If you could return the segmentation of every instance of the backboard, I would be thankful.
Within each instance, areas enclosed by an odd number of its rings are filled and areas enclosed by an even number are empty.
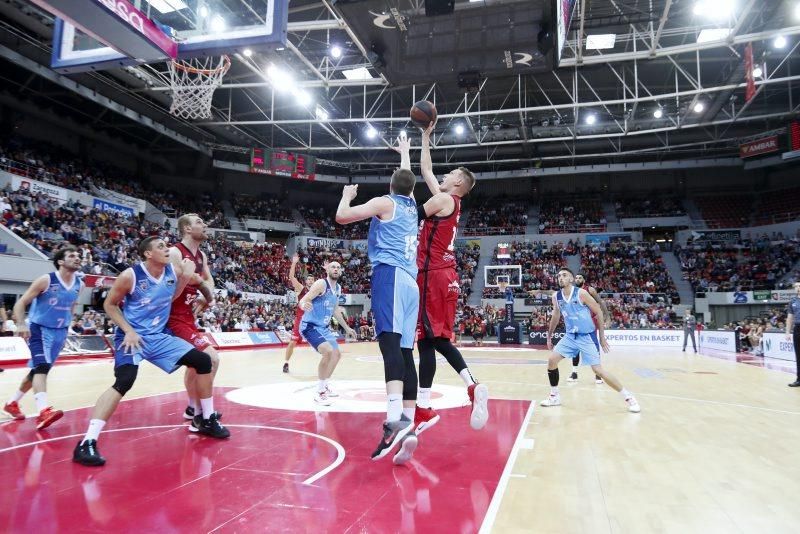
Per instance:
[[[86,71],[201,56],[229,54],[249,48],[253,50],[285,46],[288,11],[288,0],[80,0],[32,0],[56,15],[51,66],[61,73]]]

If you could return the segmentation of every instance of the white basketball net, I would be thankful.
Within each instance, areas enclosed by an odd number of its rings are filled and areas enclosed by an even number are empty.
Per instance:
[[[230,67],[231,63],[228,56],[224,55],[220,57],[202,57],[168,62],[169,76],[172,98],[170,113],[181,118],[192,120],[211,118],[211,108],[214,91],[221,85],[223,77]]]

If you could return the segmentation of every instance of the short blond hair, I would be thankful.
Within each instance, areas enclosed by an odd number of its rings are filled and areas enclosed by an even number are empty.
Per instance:
[[[199,217],[199,215],[195,213],[189,213],[185,214],[178,218],[177,223],[178,236],[183,238],[184,232],[184,227],[192,225],[192,217]]]

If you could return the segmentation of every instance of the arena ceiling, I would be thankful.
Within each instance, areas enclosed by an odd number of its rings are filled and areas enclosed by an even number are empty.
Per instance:
[[[246,147],[264,145],[312,154],[353,173],[382,172],[397,164],[390,144],[399,131],[406,128],[418,140],[406,117],[413,101],[425,98],[435,101],[440,117],[434,139],[436,165],[468,164],[478,170],[728,156],[736,154],[740,138],[782,127],[800,111],[800,14],[797,1],[717,0],[698,0],[577,0],[560,66],[553,70],[553,51],[543,57],[535,42],[503,59],[515,68],[505,69],[484,59],[471,88],[460,87],[456,70],[464,65],[444,59],[414,64],[424,82],[409,84],[409,68],[400,76],[390,43],[376,43],[375,33],[353,19],[353,13],[370,12],[380,25],[396,26],[398,18],[379,18],[394,9],[411,29],[427,23],[423,0],[294,0],[290,1],[289,42],[284,50],[233,56],[233,66],[215,95],[213,119],[192,123],[169,116],[167,89],[148,66],[67,75],[69,79],[140,114],[139,118],[111,111],[91,98],[76,95],[46,67],[20,66],[18,54],[34,64],[49,65],[52,16],[23,0],[1,0],[0,9],[2,55],[9,61],[4,76],[9,91],[49,106],[154,151],[190,146],[212,148],[219,159],[241,160]],[[436,16],[438,34],[458,33],[465,27],[455,15],[519,7],[519,0],[456,1],[456,14]],[[745,102],[744,49],[752,42],[755,65],[760,68],[755,97]],[[293,75],[292,90],[275,83],[266,72],[270,63]],[[536,4],[548,21],[555,2],[543,0]],[[230,10],[248,9],[248,0],[224,0]],[[347,79],[344,71],[368,72],[369,79]],[[297,102],[300,89],[312,100],[304,106]],[[607,42],[598,50],[595,41],[602,34]],[[334,45],[342,49],[339,58],[330,55]],[[151,122],[162,127],[156,137]]]

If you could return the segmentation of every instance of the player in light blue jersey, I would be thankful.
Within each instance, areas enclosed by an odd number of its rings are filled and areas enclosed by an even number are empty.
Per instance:
[[[336,223],[345,224],[371,218],[368,243],[368,255],[373,267],[371,285],[372,305],[378,342],[383,358],[388,401],[387,418],[383,425],[383,435],[380,443],[372,455],[373,461],[383,458],[398,444],[403,443],[393,460],[397,465],[409,460],[418,443],[417,438],[413,431],[414,414],[417,396],[417,375],[412,353],[419,307],[419,290],[416,282],[417,268],[416,262],[418,223],[418,208],[412,195],[416,177],[410,169],[410,159],[407,147],[402,153],[402,167],[392,174],[389,195],[374,198],[359,206],[351,207],[350,204],[357,194],[357,185],[345,185],[336,216]]]
[[[338,323],[343,326],[348,336],[355,338],[355,331],[348,326],[342,309],[339,305],[339,296],[341,292],[341,288],[338,282],[342,272],[342,266],[337,262],[332,262],[324,266],[327,274],[325,279],[316,280],[306,294],[298,303],[298,308],[304,310],[300,326],[301,334],[322,357],[318,366],[318,386],[314,401],[318,404],[325,406],[331,405],[331,397],[337,396],[330,387],[328,382],[341,357],[336,334],[330,329],[331,317],[335,317]]]
[[[76,247],[66,246],[55,252],[53,261],[56,271],[39,277],[32,283],[13,308],[13,315],[17,328],[17,335],[27,340],[32,355],[27,365],[31,369],[20,385],[19,389],[4,406],[4,411],[16,419],[26,419],[17,402],[33,387],[35,401],[39,414],[36,420],[37,431],[46,428],[63,416],[63,412],[50,406],[47,397],[47,376],[63,348],[66,341],[74,307],[78,299],[82,284],[77,274],[81,266],[81,257]],[[31,307],[28,316],[29,327],[25,319],[25,310],[29,304]]]
[[[214,410],[212,391],[213,385],[211,357],[184,340],[164,333],[170,314],[173,299],[180,294],[196,272],[193,260],[183,259],[179,264],[171,264],[168,244],[159,237],[147,237],[138,244],[138,254],[144,261],[126,270],[117,278],[106,299],[104,309],[117,326],[114,342],[115,354],[115,382],[98,400],[94,408],[87,433],[74,450],[73,461],[90,466],[100,466],[106,462],[97,449],[97,440],[101,431],[123,397],[134,385],[140,361],[146,360],[170,374],[181,366],[192,367],[196,373],[196,390],[200,399],[202,416],[194,419],[190,430],[221,439],[229,437],[229,431],[218,422],[218,416]],[[119,307],[124,303],[124,310]]]
[[[634,396],[612,375],[604,370],[600,362],[599,345],[607,354],[610,350],[604,335],[604,321],[603,310],[594,298],[586,291],[574,285],[575,275],[569,268],[563,268],[556,274],[561,289],[553,294],[553,315],[550,321],[547,339],[547,347],[551,352],[548,362],[548,376],[551,387],[550,397],[539,404],[544,407],[560,406],[561,402],[558,388],[559,380],[558,364],[563,359],[581,355],[581,365],[590,365],[595,373],[624,398],[630,412],[637,413],[641,410]],[[552,336],[563,315],[566,333],[554,348],[552,344]],[[593,321],[592,315],[597,316],[597,322]]]

